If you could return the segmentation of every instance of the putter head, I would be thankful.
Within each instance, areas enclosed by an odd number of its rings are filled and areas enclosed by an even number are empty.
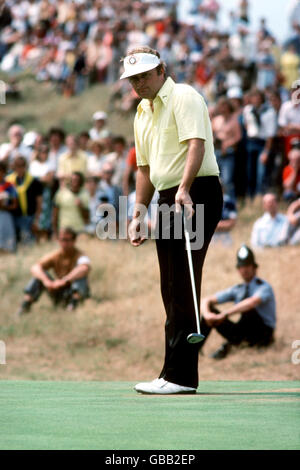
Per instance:
[[[204,340],[205,338],[205,336],[201,334],[197,333],[192,333],[187,336],[187,341],[192,344],[198,343]]]

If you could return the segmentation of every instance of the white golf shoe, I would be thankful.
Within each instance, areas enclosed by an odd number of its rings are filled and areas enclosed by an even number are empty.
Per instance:
[[[150,382],[145,382],[139,383],[133,388],[138,392],[144,394],[159,394],[163,395],[170,394],[192,394],[196,393],[196,388],[194,388],[178,385],[167,381],[162,378],[158,378]]]

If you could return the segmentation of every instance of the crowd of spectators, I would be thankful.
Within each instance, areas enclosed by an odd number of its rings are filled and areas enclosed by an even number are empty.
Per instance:
[[[300,9],[298,0],[291,2],[291,26],[293,33],[281,44],[264,17],[257,26],[251,23],[251,0],[237,0],[237,9],[231,12],[226,25],[220,23],[220,2],[213,0],[173,1],[155,1],[99,0],[93,1],[69,0],[0,0],[0,68],[14,79],[21,70],[31,70],[38,82],[51,81],[59,92],[70,97],[81,92],[94,83],[104,83],[110,86],[111,93],[108,109],[95,111],[90,129],[85,129],[79,134],[68,134],[61,128],[51,128],[45,136],[33,129],[25,129],[17,123],[9,127],[7,141],[0,142],[0,250],[15,251],[17,243],[55,236],[62,226],[72,227],[77,233],[95,234],[97,224],[103,215],[98,205],[109,203],[118,209],[119,195],[129,196],[129,202],[134,200],[135,151],[132,143],[109,127],[109,115],[114,111],[126,113],[135,110],[137,99],[126,80],[119,81],[121,58],[135,45],[150,45],[158,50],[174,80],[191,84],[203,95],[208,105],[213,129],[215,150],[224,190],[224,212],[217,232],[228,234],[235,225],[238,201],[250,203],[259,195],[271,194],[287,202],[286,227],[280,243],[288,243],[290,235],[296,243],[299,207],[294,203],[300,197],[300,85],[299,78],[300,56]],[[230,243],[230,237],[222,235],[215,237]],[[190,11],[183,7],[190,4]]]

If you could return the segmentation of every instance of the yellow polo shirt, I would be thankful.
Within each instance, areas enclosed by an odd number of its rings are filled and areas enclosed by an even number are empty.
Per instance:
[[[143,99],[138,106],[134,122],[134,128],[137,165],[142,166],[148,165],[150,169],[150,179],[155,188],[159,191],[179,185],[183,175],[188,148],[188,140],[195,138],[203,139],[205,143],[205,151],[203,161],[197,176],[220,175],[214,151],[212,130],[207,108],[203,98],[197,91],[187,84],[176,84],[169,76],[153,101],[154,112],[152,112],[149,100]]]
[[[58,164],[58,174],[61,176],[70,176],[74,171],[80,172],[85,175],[87,171],[87,154],[79,149],[75,156],[71,156],[69,152],[67,152],[61,155]]]

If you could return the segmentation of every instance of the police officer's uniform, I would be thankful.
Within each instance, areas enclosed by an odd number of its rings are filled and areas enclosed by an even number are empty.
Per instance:
[[[262,346],[270,344],[273,340],[273,335],[276,325],[276,305],[274,293],[272,287],[265,281],[255,276],[249,283],[242,283],[216,293],[215,296],[219,304],[232,301],[236,303],[253,296],[259,297],[262,301],[257,307],[241,314],[240,320],[235,323],[227,319],[219,325],[214,328],[232,344],[239,344],[243,341],[248,342],[250,346],[257,345]],[[237,267],[252,264],[257,267],[253,253],[248,247],[244,246],[238,251],[237,262]],[[201,332],[207,337],[212,328],[206,324],[204,317],[201,320]],[[214,310],[219,313],[217,309]]]

